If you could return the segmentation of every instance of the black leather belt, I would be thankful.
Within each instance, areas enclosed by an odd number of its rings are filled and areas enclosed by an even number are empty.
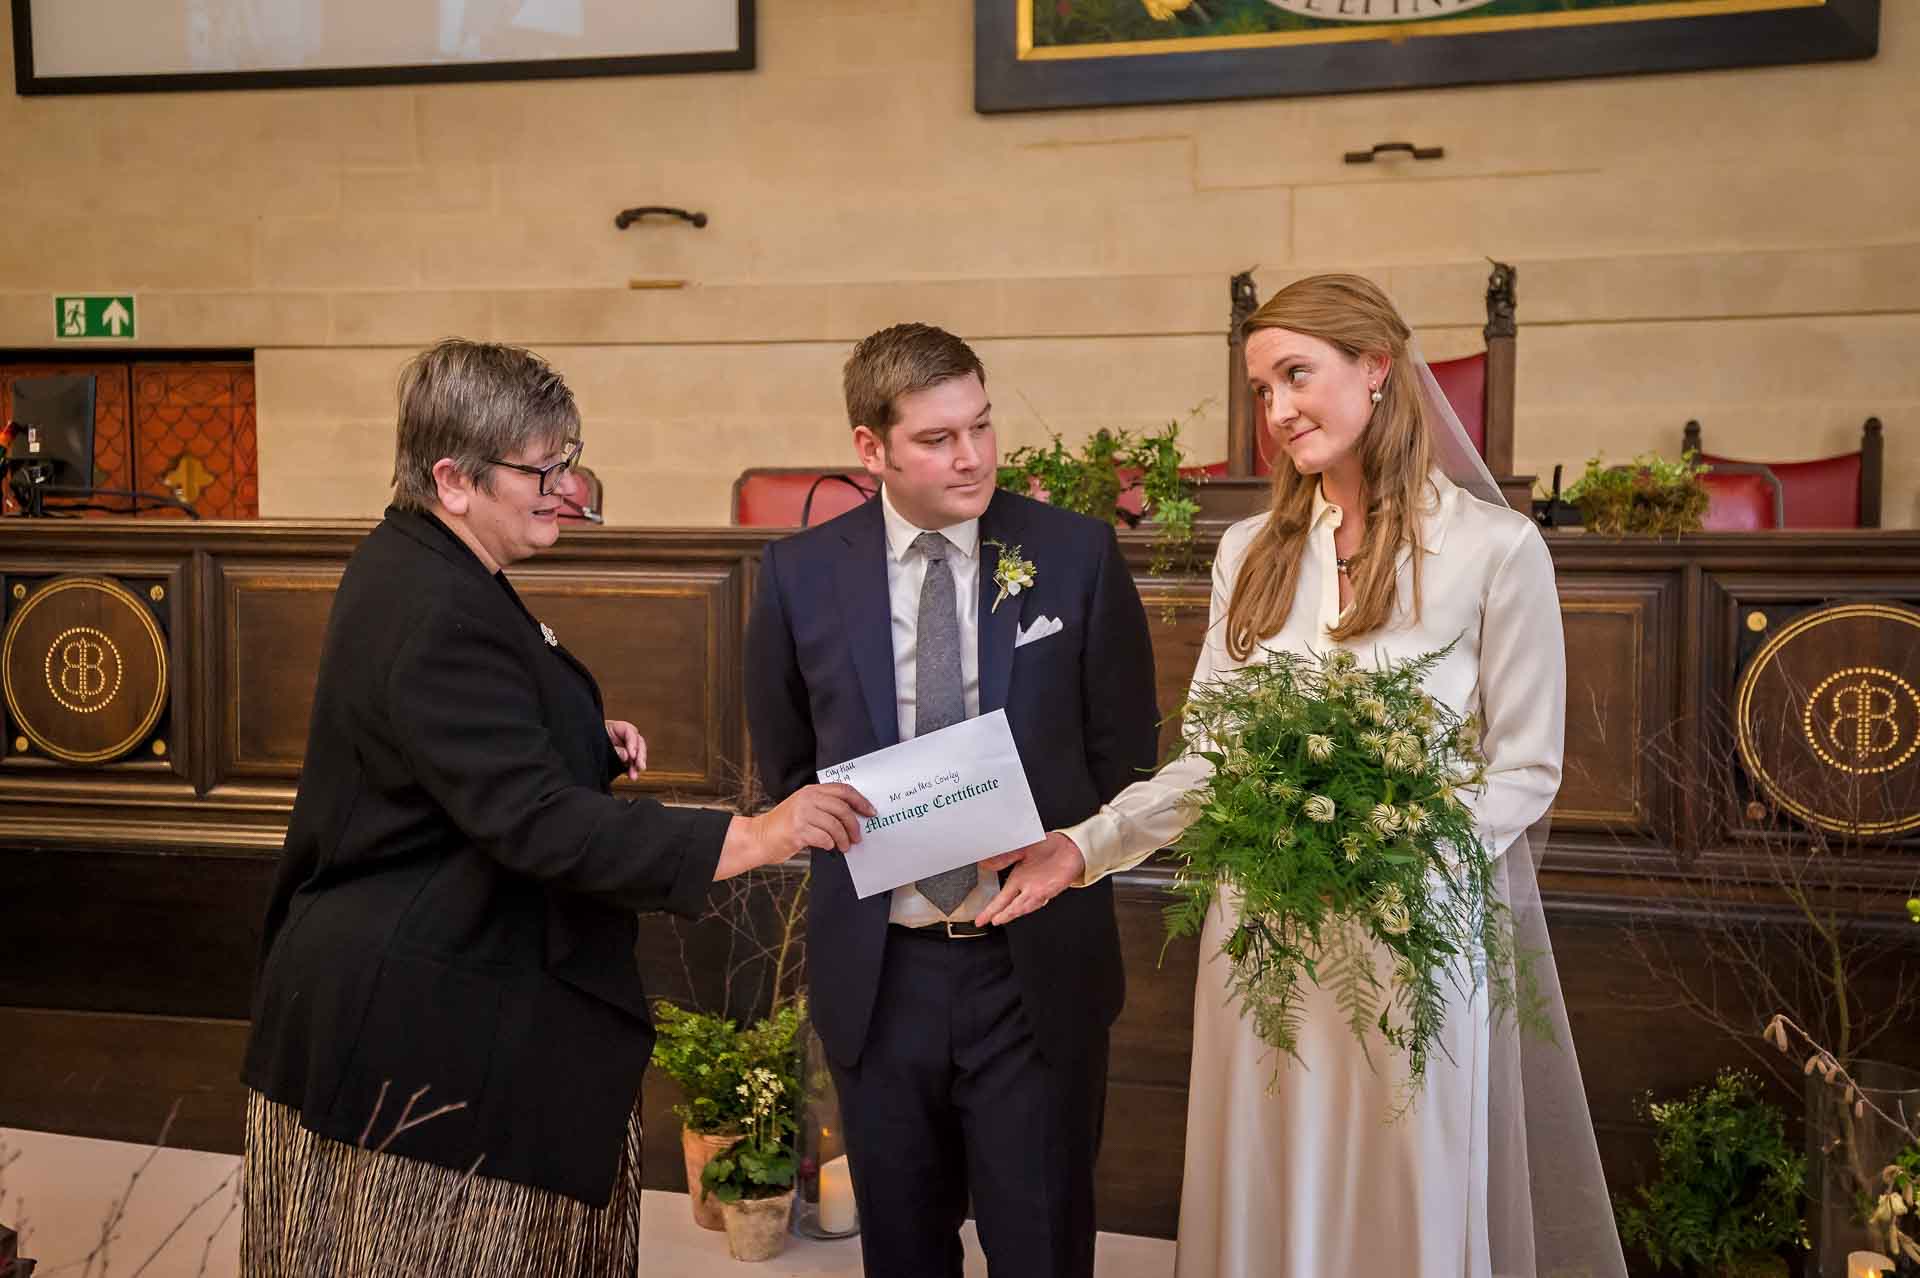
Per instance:
[[[998,930],[991,927],[981,927],[969,921],[959,920],[944,920],[932,924],[913,926],[897,923],[890,923],[891,927],[913,936],[939,940],[969,940],[989,938]]]

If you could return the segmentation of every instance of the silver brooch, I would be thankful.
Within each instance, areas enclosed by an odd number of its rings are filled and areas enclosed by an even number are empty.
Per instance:
[[[539,623],[541,633],[546,643],[551,647],[558,647],[558,641],[554,631],[545,622]]]

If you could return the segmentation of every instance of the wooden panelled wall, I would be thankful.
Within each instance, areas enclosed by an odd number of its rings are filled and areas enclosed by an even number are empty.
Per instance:
[[[0,963],[0,1124],[138,1141],[153,1139],[176,1100],[175,1143],[236,1150],[243,1102],[236,1076],[263,903],[299,771],[316,661],[332,591],[364,523],[26,524],[10,521],[0,545],[0,589],[75,572],[111,576],[150,599],[168,632],[173,673],[170,707],[153,732],[167,747],[93,769],[63,766],[0,741],[0,882],[7,960]],[[1692,845],[1685,832],[1703,826],[1684,772],[1657,760],[1729,749],[1704,727],[1733,684],[1747,612],[1858,598],[1920,601],[1920,533],[1709,535],[1668,543],[1553,536],[1571,670],[1568,763],[1543,879],[1574,1031],[1611,1176],[1629,1184],[1645,1149],[1634,1100],[1693,1085],[1742,1053],[1661,1009],[1646,971],[1622,951],[1622,927],[1652,923],[1684,941],[1690,910],[1662,884],[1684,858],[1739,855]],[[611,711],[643,726],[653,763],[644,787],[688,803],[724,802],[739,790],[746,747],[739,649],[764,532],[601,530],[576,534],[512,575],[530,608],[596,671]],[[1160,944],[1167,870],[1151,861],[1118,884],[1130,995],[1113,1044],[1108,1134],[1100,1167],[1103,1228],[1171,1236],[1177,1217],[1196,946]],[[1162,710],[1177,707],[1197,651],[1207,598],[1206,576],[1145,577],[1146,541],[1125,537],[1153,621]],[[643,926],[642,961],[654,990],[670,996],[711,980],[723,939],[652,918]],[[681,1186],[670,1083],[648,1075],[648,1178],[657,1187]],[[1862,892],[1886,891],[1902,867],[1862,865]]]

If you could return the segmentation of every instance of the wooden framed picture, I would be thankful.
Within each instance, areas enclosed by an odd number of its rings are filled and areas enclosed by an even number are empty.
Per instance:
[[[976,110],[986,112],[1336,93],[1866,58],[1877,52],[1880,0],[975,0]]]
[[[17,88],[21,95],[398,84],[744,70],[755,67],[754,0],[11,0]]]

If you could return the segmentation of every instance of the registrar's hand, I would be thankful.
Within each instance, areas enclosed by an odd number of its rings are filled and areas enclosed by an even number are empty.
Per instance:
[[[783,863],[806,848],[830,848],[844,852],[860,840],[860,819],[876,814],[872,806],[857,790],[842,783],[807,785],[762,816],[734,818],[725,839],[715,877],[717,882],[755,867]]]
[[[974,920],[981,926],[1001,925],[1039,909],[1060,893],[1079,881],[1086,871],[1085,858],[1079,847],[1062,832],[1054,831],[1037,843],[991,859],[983,865],[1010,860],[1014,867],[1000,892]]]
[[[625,776],[631,780],[637,780],[646,766],[647,756],[647,747],[644,739],[631,722],[607,720],[605,724],[609,738],[620,760],[626,767]]]

